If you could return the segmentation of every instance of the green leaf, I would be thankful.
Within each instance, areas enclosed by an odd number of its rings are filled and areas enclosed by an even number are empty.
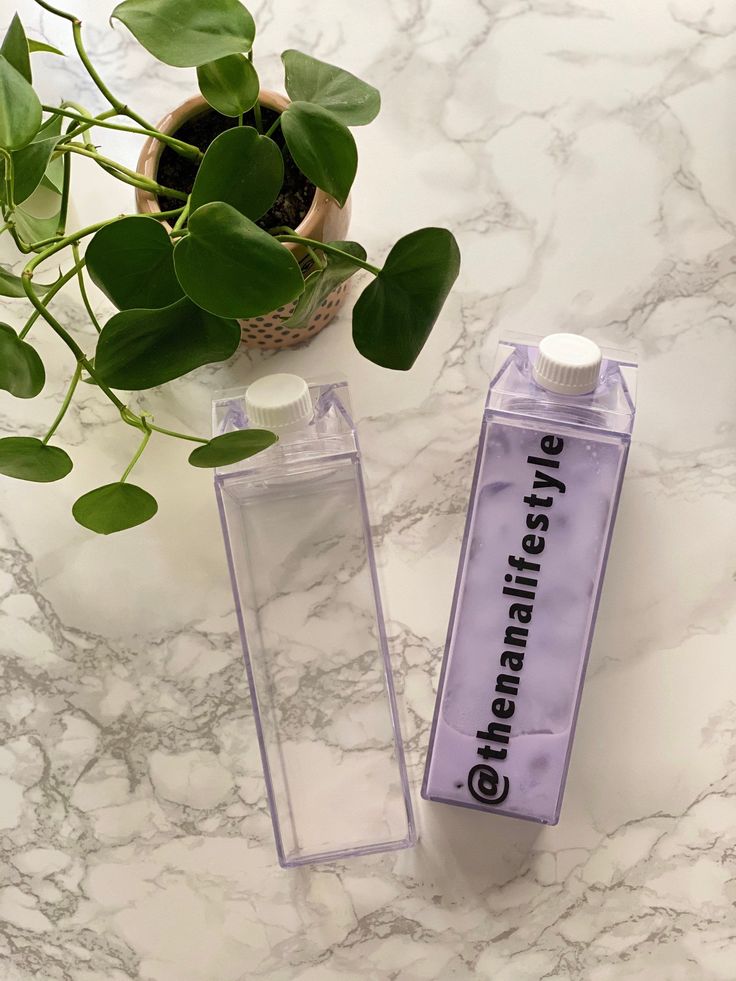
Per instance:
[[[299,169],[315,185],[333,196],[341,207],[345,204],[357,171],[357,150],[353,136],[347,128],[327,110],[317,105],[305,102],[291,102],[281,116],[281,125],[288,148]]]
[[[0,55],[0,146],[12,150],[21,148],[30,142],[41,127],[42,114],[41,105],[33,89],[26,79],[16,70],[4,56]]]
[[[29,53],[33,53],[37,52],[42,53],[44,52],[51,53],[64,57],[66,56],[61,50],[49,44],[34,39],[28,38],[27,41]]]
[[[252,108],[257,101],[260,87],[257,72],[248,58],[239,53],[226,56],[197,67],[197,75],[200,92],[206,100],[217,112],[229,117],[236,117]]]
[[[17,230],[22,239],[28,243],[41,242],[54,236],[57,230],[61,207],[61,195],[55,195],[58,199],[58,206],[52,214],[40,217],[31,213],[27,207],[19,206],[15,207],[14,216]],[[34,249],[35,252],[41,249]]]
[[[13,328],[6,324],[0,322],[0,388],[19,398],[32,398],[39,394],[45,384],[45,369],[40,357],[32,346],[19,338]]]
[[[213,438],[207,443],[194,449],[189,457],[189,463],[194,466],[202,468],[209,468],[228,465],[242,460],[261,452],[278,441],[278,436],[268,430],[254,429],[247,429],[230,432]]]
[[[59,156],[51,160],[42,180],[40,186],[60,194],[62,193],[63,183],[63,158]]]
[[[26,294],[23,288],[21,277],[15,275],[5,268],[0,265],[0,296],[15,298],[25,298]],[[34,281],[33,285],[36,293],[42,294],[49,290],[54,284],[41,284]]]
[[[91,279],[120,310],[167,307],[183,297],[183,292],[174,272],[173,249],[169,236],[158,220],[145,216],[130,216],[104,226],[92,238],[86,252],[87,268]]]
[[[64,164],[62,155],[58,155],[49,161],[40,182],[40,186],[61,194],[63,189]],[[57,115],[51,114],[44,123],[34,139],[34,143],[54,137],[59,138],[61,133],[62,117]],[[16,151],[20,154],[25,151]]]
[[[391,250],[379,275],[362,293],[353,309],[353,338],[358,351],[369,360],[383,367],[407,371],[413,364],[425,343],[459,272],[460,256],[455,238],[448,230],[440,228],[425,228],[411,233],[399,240]]]
[[[255,26],[252,16],[238,0],[133,0],[126,0],[115,7],[111,16],[123,22],[142,45],[158,60],[175,67],[196,67],[234,53],[250,51],[255,34]]]
[[[73,464],[67,453],[61,448],[47,445],[35,437],[5,437],[0,440],[0,473],[14,478],[38,482],[49,482],[61,479],[71,471]]]
[[[54,191],[59,194],[63,193],[64,170],[64,159],[62,155],[57,155],[50,160],[43,178],[42,177],[41,186],[45,187],[49,190]]]
[[[240,330],[237,323],[212,316],[185,297],[162,309],[136,309],[123,311],[113,316],[104,326],[98,340],[95,357],[95,371],[110,387],[127,390],[142,390],[163,384],[205,364],[222,361],[234,354],[240,341]]]
[[[329,111],[347,126],[364,125],[370,123],[377,115],[380,109],[380,94],[377,89],[348,72],[333,65],[321,61],[290,48],[281,55],[285,70],[285,86],[291,100],[318,104]]]
[[[62,116],[51,113],[43,123],[34,140],[46,139],[55,136],[61,136]]]
[[[301,328],[307,325],[322,303],[334,289],[351,277],[357,268],[355,264],[341,257],[325,253],[326,265],[322,270],[316,269],[306,277],[304,291],[301,295],[291,316],[285,321],[285,325],[294,328]],[[366,260],[366,250],[356,242],[346,241],[334,241],[329,244],[361,259]]]
[[[30,85],[32,77],[29,53],[29,45],[20,18],[16,12],[11,22],[0,49],[0,55],[4,56],[7,60],[22,76]]]
[[[157,512],[158,506],[155,498],[149,493],[136,485],[116,482],[95,489],[85,494],[73,504],[72,513],[77,522],[92,531],[105,535],[129,529],[150,520]]]
[[[203,205],[213,201],[225,202],[247,217],[255,221],[268,211],[275,201],[282,186],[284,171],[283,159],[280,150],[274,141],[260,134],[253,127],[239,126],[224,131],[210,144],[197,171],[191,198],[191,210],[195,211]]]
[[[31,195],[41,182],[46,172],[53,152],[60,138],[59,134],[42,138],[43,128],[37,135],[35,139],[25,147],[13,153],[14,178],[14,199],[16,204],[22,203]]]
[[[271,236],[231,206],[221,202],[213,202],[200,207],[190,215],[188,226],[189,234],[178,242],[174,249],[174,260],[177,276],[187,295],[202,308],[222,317],[249,317],[268,313],[296,298],[303,291],[304,283],[299,266],[292,254]]]
[[[0,296],[16,298],[27,297],[23,287],[21,277],[15,275],[5,268],[0,266]]]

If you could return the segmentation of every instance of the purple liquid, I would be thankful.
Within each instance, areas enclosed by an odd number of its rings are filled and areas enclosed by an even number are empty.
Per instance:
[[[557,822],[597,604],[628,446],[628,436],[570,423],[569,398],[545,395],[544,399],[560,399],[564,412],[524,399],[524,412],[510,414],[508,402],[500,413],[488,409],[482,430],[475,487],[470,507],[422,795],[429,799],[479,808],[551,824]],[[512,386],[534,396],[521,371]],[[596,394],[582,398],[595,404]]]

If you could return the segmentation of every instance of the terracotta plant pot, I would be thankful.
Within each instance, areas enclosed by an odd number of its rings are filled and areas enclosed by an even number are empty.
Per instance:
[[[296,306],[291,303],[265,315],[239,321],[243,345],[250,348],[274,349],[292,346],[309,339],[330,323],[345,300],[348,283],[343,283],[326,298],[305,327],[295,330],[283,324]],[[297,234],[321,241],[339,240],[347,238],[350,214],[350,199],[342,209],[325,191],[317,189],[306,216],[296,229]],[[184,122],[211,109],[203,97],[198,95],[182,103],[159,122],[157,128],[162,132],[174,135]],[[137,167],[138,171],[155,180],[163,144],[154,138],[149,138],[142,148]],[[136,200],[138,212],[151,214],[161,210],[156,196],[148,191],[136,189]],[[260,101],[263,106],[282,112],[290,101],[284,96],[268,90],[260,90]],[[304,270],[308,259],[303,247],[289,242],[283,246],[292,251]]]

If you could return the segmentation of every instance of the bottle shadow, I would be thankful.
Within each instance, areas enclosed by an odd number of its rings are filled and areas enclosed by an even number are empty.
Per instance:
[[[486,813],[472,809],[422,801],[420,819],[419,840],[414,852],[424,882],[442,881],[444,894],[484,891],[493,886],[500,886],[524,873],[531,862],[535,843],[543,830],[542,826],[535,823]]]

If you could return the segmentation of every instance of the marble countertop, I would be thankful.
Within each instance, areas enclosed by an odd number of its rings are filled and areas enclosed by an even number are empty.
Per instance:
[[[73,522],[69,509],[76,496],[125,467],[135,438],[121,439],[113,408],[90,389],[75,404],[58,435],[75,459],[74,473],[56,486],[0,481],[0,976],[6,981],[195,981],[401,979],[732,981],[736,975],[736,626],[734,622],[736,295],[736,8],[726,0],[473,0],[393,0],[349,5],[293,1],[252,7],[260,28],[255,52],[264,83],[281,88],[278,52],[291,45],[352,69],[381,88],[384,110],[372,126],[356,132],[361,157],[351,231],[379,259],[399,235],[427,223],[452,227],[461,245],[464,267],[442,319],[412,373],[400,376],[369,365],[352,349],[348,310],[307,347],[270,356],[245,352],[144,397],[160,423],[207,431],[212,389],[245,384],[270,369],[349,377],[373,496],[393,661],[420,835],[413,850],[295,871],[277,866],[210,475],[187,467],[181,446],[161,439],[141,461],[139,481],[160,498],[155,521],[112,539],[94,537]],[[419,789],[479,426],[495,343],[501,331],[570,329],[641,355],[639,415],[591,658],[561,822],[549,829],[419,800]],[[111,88],[154,119],[194,91],[194,72],[158,67],[122,28],[109,28],[110,0],[67,0],[83,18],[86,42]],[[66,97],[101,111],[103,103],[72,55],[69,25],[19,0],[28,33],[61,46],[71,57],[33,56],[38,86],[47,102]],[[55,413],[70,367],[59,343],[33,328],[51,377],[41,398],[29,403],[0,398],[3,431],[38,435]],[[75,169],[73,221],[80,225],[133,205],[127,190],[83,160]],[[98,135],[109,155],[134,165],[141,141],[128,133]],[[84,332],[84,312],[72,287],[55,302],[63,322]],[[24,304],[4,302],[3,320],[23,322]],[[93,302],[103,318],[111,308],[98,293]]]

